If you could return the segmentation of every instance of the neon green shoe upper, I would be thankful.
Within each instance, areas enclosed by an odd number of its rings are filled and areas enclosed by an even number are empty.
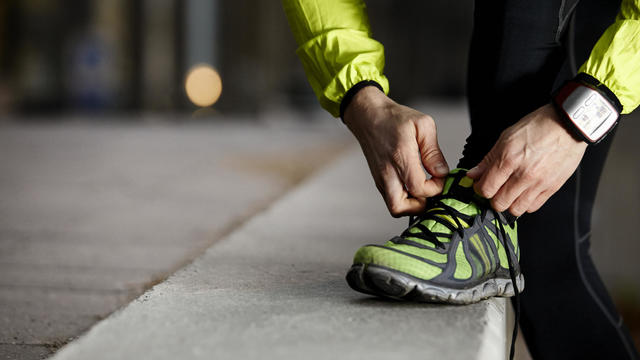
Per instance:
[[[505,215],[492,210],[487,200],[477,195],[472,188],[473,180],[466,176],[466,169],[455,169],[447,176],[442,195],[428,199],[427,208],[422,215],[412,220],[410,226],[399,236],[393,238],[382,245],[368,245],[359,249],[354,256],[354,264],[373,265],[397,271],[434,284],[450,288],[466,288],[474,286],[493,277],[509,278],[509,264],[506,251],[500,238],[505,235],[513,258],[511,260],[516,276],[520,271],[518,263],[519,253],[517,238],[517,226],[514,219],[510,225]]]

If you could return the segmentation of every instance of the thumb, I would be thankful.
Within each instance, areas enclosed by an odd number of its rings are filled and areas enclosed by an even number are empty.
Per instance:
[[[435,123],[431,117],[427,116],[417,121],[417,140],[420,151],[422,164],[431,175],[435,177],[445,177],[449,172],[449,167],[442,153],[437,140],[437,133]]]

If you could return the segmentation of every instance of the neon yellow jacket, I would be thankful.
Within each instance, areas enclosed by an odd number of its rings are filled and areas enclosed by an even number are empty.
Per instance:
[[[298,44],[296,52],[301,60],[309,81],[322,107],[337,117],[341,100],[352,86],[363,80],[372,80],[381,85],[387,94],[389,90],[389,82],[383,74],[384,62],[384,46],[372,38],[363,0],[282,0],[289,23]],[[604,33],[594,47],[588,60],[580,67],[579,71],[589,74],[609,88],[617,97],[623,107],[622,114],[628,114],[640,104],[640,0],[622,0],[621,9],[614,23]]]

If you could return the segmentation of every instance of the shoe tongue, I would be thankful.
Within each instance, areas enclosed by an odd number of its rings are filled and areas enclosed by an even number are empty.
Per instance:
[[[458,168],[451,171],[445,180],[442,194],[445,198],[441,201],[459,211],[468,215],[475,215],[480,212],[477,205],[488,206],[487,200],[476,194],[473,188],[473,179],[466,177],[467,169]],[[508,225],[512,225],[518,219],[507,211],[502,213]]]
[[[479,212],[479,208],[477,204],[479,200],[479,196],[475,194],[473,187],[473,179],[466,176],[467,170],[460,168],[452,170],[446,178],[442,194],[441,202],[449,206],[466,215],[473,216],[477,215]]]
[[[447,205],[461,213],[470,216],[474,216],[479,214],[480,210],[476,202],[479,197],[475,193],[473,186],[473,180],[466,176],[467,169],[458,168],[451,171],[447,177],[446,177],[441,199],[440,200],[443,204]],[[446,233],[451,233],[451,230],[440,223],[440,222],[433,219],[428,219],[421,222],[426,228],[433,232]],[[440,240],[447,241],[445,238]],[[429,201],[426,206],[429,207]],[[448,220],[443,218],[444,222]]]
[[[444,196],[457,198],[464,201],[470,201],[474,197],[475,193],[473,187],[473,179],[466,176],[467,170],[460,168],[452,170],[446,178],[442,194]]]

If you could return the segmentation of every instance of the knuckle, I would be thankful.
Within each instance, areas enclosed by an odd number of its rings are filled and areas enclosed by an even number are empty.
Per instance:
[[[392,217],[397,218],[402,216],[403,214],[403,212],[400,205],[396,202],[390,202],[387,206],[390,213]]]
[[[505,145],[507,148],[511,148],[515,146],[519,141],[515,136],[516,135],[512,132],[514,131],[507,131],[505,135],[504,141]]]
[[[491,164],[495,162],[497,158],[496,155],[497,150],[494,148],[492,148],[485,156],[482,161],[483,162],[487,164]]]
[[[501,132],[499,139],[505,141],[510,141],[513,135],[513,129],[510,127],[508,127]]]
[[[481,193],[486,197],[488,198],[492,198],[496,197],[496,194],[500,188],[500,184],[498,182],[498,178],[497,180],[495,176],[490,177],[488,175],[480,184]]]
[[[526,208],[520,203],[516,204],[513,204],[509,209],[509,210],[513,215],[518,216],[522,215],[525,212]]]
[[[548,201],[555,192],[545,192],[543,196],[541,196],[540,200],[542,205]]]
[[[516,130],[510,127],[505,130],[501,135],[501,139],[505,146],[508,147],[512,147],[518,144],[520,141]]]
[[[547,200],[536,200],[535,202],[530,205],[526,212],[528,213],[532,213],[538,210],[543,206],[546,201]]]
[[[397,147],[391,151],[391,158],[394,164],[395,164],[402,167],[405,165],[405,159],[404,161],[405,156],[405,152],[403,148],[401,147]]]
[[[493,198],[491,201],[491,203],[494,209],[500,212],[501,212],[507,209],[509,204],[505,204],[507,203],[501,198]]]
[[[536,204],[528,208],[526,212],[528,213],[532,213],[538,210],[539,210],[539,208],[543,205],[539,204]]]
[[[555,185],[551,186],[551,190],[549,191],[549,195],[545,200],[546,202],[546,199],[560,190],[564,184],[560,183],[562,184],[553,184]]]
[[[506,170],[511,169],[513,168],[515,164],[515,160],[513,156],[508,153],[504,156],[503,156],[499,164],[499,168],[502,170]]]
[[[483,164],[486,166],[490,166],[491,165],[495,162],[495,158],[494,151],[492,148],[492,150],[488,152],[478,164],[478,165]]]
[[[420,124],[421,122],[423,126],[435,127],[435,121],[433,117],[427,114],[424,114],[419,118]]]
[[[406,184],[407,190],[408,192],[415,197],[425,195],[424,192],[424,191],[421,186],[420,186],[414,182],[413,182]]]
[[[490,198],[492,194],[491,194],[489,190],[485,184],[479,184],[474,188],[478,194],[485,198]]]
[[[527,168],[522,171],[520,175],[520,178],[526,182],[534,182],[536,179],[536,173],[533,169],[529,168]]]
[[[405,121],[398,125],[397,132],[399,138],[404,138],[410,136],[412,136],[415,132],[416,126],[414,122],[410,121]]]
[[[443,189],[443,182],[433,182],[431,186],[427,186],[427,187],[424,191],[424,192],[421,196],[426,198],[435,196],[441,194]]]
[[[486,189],[482,189],[480,193],[483,197],[488,199],[491,198],[492,198],[493,193],[487,189],[485,188]]]
[[[540,194],[534,199],[531,202],[528,207],[527,212],[530,213],[534,212],[540,209],[546,202],[549,199],[550,195],[548,192],[544,192]]]
[[[441,154],[440,150],[436,147],[432,147],[423,151],[422,156],[423,161],[425,161],[441,156]]]
[[[390,210],[390,215],[394,218],[399,218],[403,216],[403,212],[396,210]]]

